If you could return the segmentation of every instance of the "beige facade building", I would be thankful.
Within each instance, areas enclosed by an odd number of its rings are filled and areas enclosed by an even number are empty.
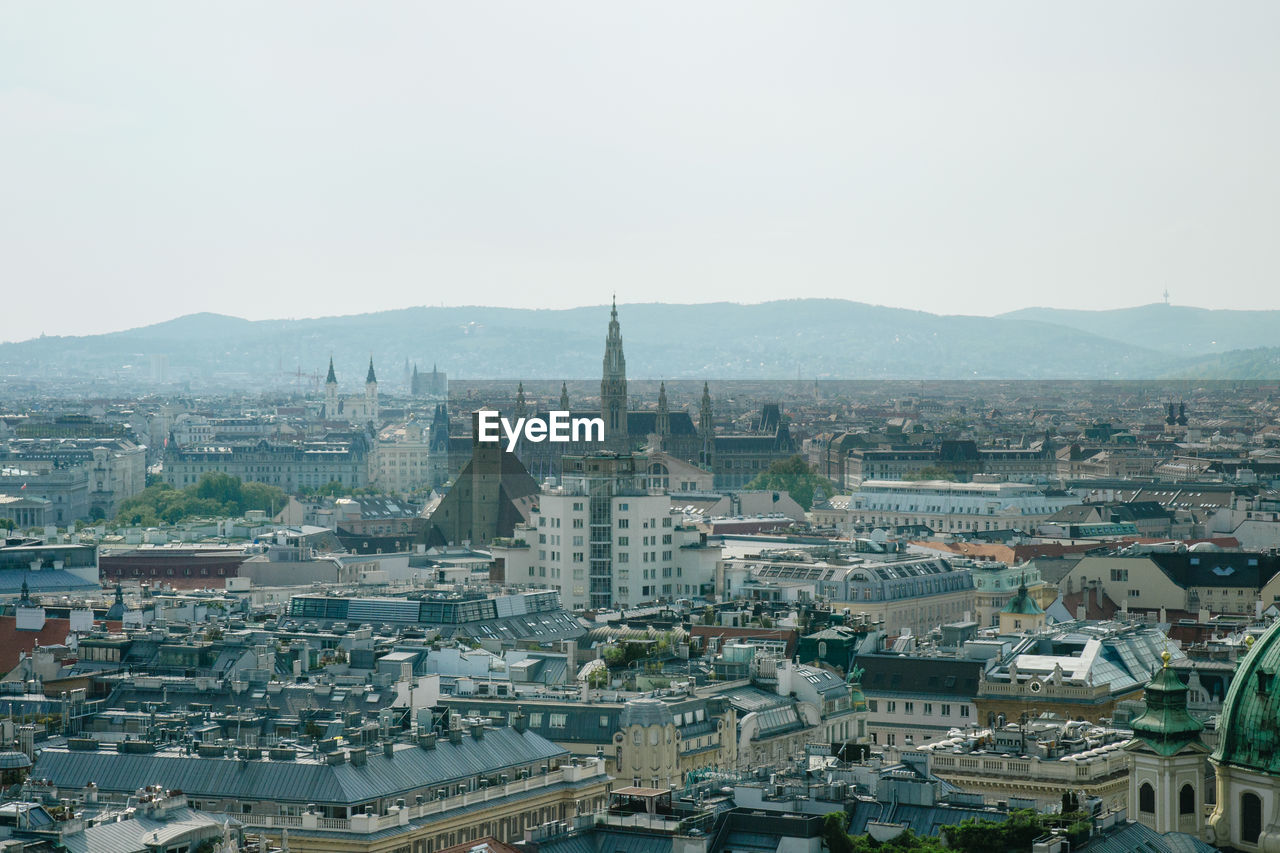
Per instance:
[[[921,746],[918,750],[931,753],[933,773],[964,791],[983,794],[987,799],[1033,798],[1040,809],[1060,808],[1064,790],[1083,791],[1086,796],[1101,798],[1104,810],[1126,808],[1128,801],[1129,756],[1123,748],[1128,739],[1126,734],[1084,723],[1069,723],[1064,720],[1039,728],[1051,728],[1067,736],[1048,743],[1037,740],[1036,721],[1031,722],[1027,740],[1016,723],[997,730],[983,729],[943,739]],[[1060,746],[1074,737],[1075,748]]]
[[[384,430],[377,440],[371,465],[374,484],[385,491],[405,495],[431,486],[433,472],[430,462],[430,440],[427,426],[412,418],[402,425]]]
[[[1153,612],[1163,611],[1197,615],[1202,609],[1214,614],[1254,614],[1260,601],[1264,607],[1280,601],[1280,557],[1259,553],[1207,550],[1125,556],[1084,557],[1062,580],[1059,587],[1066,594],[1096,588],[1126,609]]]
[[[737,751],[737,718],[733,707],[721,699],[692,698],[683,702],[641,697],[627,702],[620,717],[620,730],[614,735],[617,775],[621,784],[675,788],[684,784],[685,774],[702,768],[729,768],[735,766]]]

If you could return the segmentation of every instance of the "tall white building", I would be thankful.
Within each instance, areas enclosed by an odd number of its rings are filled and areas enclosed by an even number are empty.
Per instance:
[[[647,487],[647,457],[625,454],[604,453],[579,457],[563,457],[561,484],[543,486],[529,524],[516,528],[513,540],[494,544],[494,555],[503,560],[506,581],[557,588],[568,609],[606,609],[632,606],[645,602],[693,597],[710,590],[720,549],[706,545],[705,535],[693,526],[682,525],[671,511],[671,499],[664,491]]]

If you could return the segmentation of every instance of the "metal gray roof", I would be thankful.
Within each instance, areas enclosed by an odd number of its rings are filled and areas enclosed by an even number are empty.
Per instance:
[[[197,838],[222,838],[223,823],[206,814],[187,808],[181,808],[170,812],[160,819],[139,815],[132,819],[89,827],[82,832],[63,835],[61,842],[67,853],[147,853],[157,848],[149,845],[154,833],[159,833],[160,839],[170,839],[177,833],[191,833]],[[239,825],[232,821],[233,826]]]
[[[31,593],[72,591],[83,592],[91,590],[100,591],[99,584],[89,581],[65,569],[43,569],[37,572],[8,570],[0,571],[0,595],[15,595],[20,593],[24,580]]]
[[[392,759],[384,756],[380,750],[370,749],[363,767],[346,763],[331,765],[307,757],[292,761],[251,760],[186,755],[174,747],[150,754],[131,754],[102,751],[83,752],[51,747],[41,753],[32,770],[32,778],[48,779],[61,788],[82,788],[92,781],[103,791],[130,793],[147,785],[160,785],[199,798],[227,798],[301,803],[354,804],[385,797],[394,797],[520,766],[545,763],[568,752],[538,735],[505,727],[487,730],[481,740],[466,734],[458,745],[442,737],[435,750],[397,743]]]
[[[650,698],[642,698],[629,701],[624,705],[619,723],[623,728],[634,725],[646,726],[655,725],[663,726],[673,722],[672,712],[667,704],[658,699]]]
[[[1161,835],[1139,823],[1127,823],[1117,829],[1097,835],[1076,849],[1090,853],[1211,853],[1215,848],[1189,834],[1173,832]]]

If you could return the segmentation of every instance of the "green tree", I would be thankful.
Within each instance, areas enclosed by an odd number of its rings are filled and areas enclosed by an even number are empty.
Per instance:
[[[853,839],[849,836],[847,830],[849,819],[845,812],[831,812],[824,817],[822,836],[827,850],[831,853],[854,853]]]
[[[1012,811],[1004,822],[973,819],[966,820],[957,825],[943,826],[943,832],[950,848],[961,853],[986,853],[990,851],[1030,851],[1034,840],[1055,828],[1065,828],[1073,839],[1072,848],[1089,834],[1089,824],[1086,816],[1080,813],[1040,814],[1032,809]]]
[[[828,851],[832,853],[942,853],[947,849],[940,839],[919,836],[910,830],[905,831],[895,838],[883,843],[878,842],[868,836],[851,837],[848,833],[848,815],[842,811],[825,815],[822,836]]]
[[[909,481],[915,481],[938,480],[954,482],[957,479],[954,473],[947,469],[937,466],[930,465],[910,472],[904,475],[903,479]]]
[[[800,454],[785,459],[776,461],[765,471],[756,476],[745,488],[749,490],[775,490],[779,492],[785,491],[807,511],[813,507],[815,493],[820,492],[826,495],[833,494],[835,490],[832,482],[814,472]]]
[[[285,497],[283,490],[261,483],[242,483],[238,478],[220,473],[207,473],[194,485],[179,490],[166,483],[156,483],[121,504],[116,520],[118,524],[145,526],[176,523],[185,519],[198,516],[221,517],[236,517],[248,511],[258,509],[273,513],[283,504]]]
[[[314,497],[346,497],[352,495],[352,490],[335,480],[333,480],[324,485],[307,490],[303,494]]]

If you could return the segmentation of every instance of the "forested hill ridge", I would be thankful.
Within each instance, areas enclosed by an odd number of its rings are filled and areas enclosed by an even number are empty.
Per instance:
[[[749,379],[1011,379],[1280,378],[1280,311],[1211,311],[1159,304],[1111,311],[1027,309],[994,317],[943,315],[841,300],[801,299],[755,304],[631,304],[618,306],[629,374],[634,377]],[[354,387],[362,382],[371,353],[382,381],[401,382],[406,361],[428,371],[434,363],[456,378],[568,379],[598,377],[608,319],[607,305],[559,310],[482,307],[424,307],[310,319],[252,321],[218,314],[195,314],[127,331],[82,337],[44,337],[0,345],[0,381],[35,385],[103,380],[113,384],[184,383],[196,391],[202,386],[280,387],[324,371],[332,353],[341,382]]]

